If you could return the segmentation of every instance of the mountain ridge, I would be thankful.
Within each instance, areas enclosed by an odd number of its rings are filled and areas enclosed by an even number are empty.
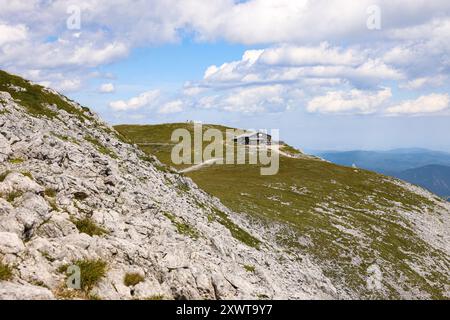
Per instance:
[[[438,198],[421,189],[401,181],[360,169],[346,168],[323,161],[318,158],[302,154],[298,157],[287,157],[280,154],[280,172],[275,176],[261,177],[258,173],[258,166],[240,165],[219,165],[211,164],[187,173],[201,188],[220,199],[223,203],[234,210],[269,225],[278,224],[283,232],[266,231],[288,251],[307,253],[324,271],[334,283],[342,281],[348,291],[357,290],[360,296],[375,297],[369,292],[365,292],[365,283],[366,269],[374,262],[373,257],[381,255],[380,261],[388,260],[399,270],[405,270],[412,277],[406,260],[396,260],[405,254],[401,251],[423,252],[416,240],[407,240],[404,227],[410,223],[406,221],[400,222],[403,210],[410,211],[421,201],[430,198],[441,202]],[[174,144],[170,138],[174,124],[160,125],[120,125],[114,127],[130,141],[139,142],[142,149],[149,154],[154,154],[167,165],[171,165],[170,151]],[[353,259],[361,259],[361,263],[349,263],[343,255],[343,248],[352,252]],[[188,123],[179,123],[174,126],[193,132],[193,125]],[[358,235],[367,239],[367,244],[359,243]],[[372,229],[384,229],[384,232],[372,234]],[[396,296],[396,289],[390,288],[392,296]],[[392,243],[407,244],[398,246],[391,247]],[[207,123],[206,128],[219,127]],[[182,165],[174,165],[175,169],[183,169]],[[418,194],[424,195],[423,200],[418,200]],[[428,209],[422,208],[418,212],[428,212]],[[439,246],[446,252],[447,245]],[[370,250],[366,247],[368,243],[372,243]],[[385,239],[381,242],[374,240],[378,238]],[[386,233],[399,236],[389,237]],[[414,193],[410,195],[404,188]],[[428,232],[421,230],[423,236]],[[384,297],[391,295],[385,292]],[[408,212],[408,220],[412,217]],[[373,253],[366,255],[372,249]]]
[[[442,197],[447,200],[450,200],[450,166],[438,165],[431,164],[421,167],[410,169],[400,172],[396,174],[397,177],[414,184],[419,185]]]
[[[257,167],[234,165],[205,167],[184,175],[161,161],[170,149],[160,149],[158,161],[150,146],[139,148],[131,144],[139,134],[166,137],[166,133],[147,126],[132,135],[110,127],[91,111],[55,92],[0,71],[0,298],[5,299],[334,299],[426,298],[443,299],[450,297],[448,232],[450,205],[422,189],[391,178],[366,171],[338,166],[307,156],[293,157],[281,156],[280,173],[270,178],[261,176]],[[81,289],[68,287],[67,280],[73,268],[81,270]],[[383,273],[379,288],[372,290],[366,283],[375,267]],[[298,170],[302,176],[293,175],[293,170]]]
[[[52,91],[1,72],[0,93],[0,217],[0,299],[11,299],[253,299],[263,297],[281,299],[332,298],[335,291],[316,265],[306,264],[300,269],[294,259],[281,251],[276,245],[263,240],[248,222],[199,189],[190,179],[175,173],[156,159],[138,150],[89,110]],[[82,290],[68,288],[66,271],[71,266],[80,267]],[[137,274],[141,280],[133,285],[126,285],[125,276]],[[294,278],[304,279],[302,287]],[[31,104],[22,105],[25,100]]]

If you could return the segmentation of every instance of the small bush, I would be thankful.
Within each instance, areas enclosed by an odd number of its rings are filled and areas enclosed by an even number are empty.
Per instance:
[[[11,203],[14,202],[15,199],[23,195],[23,192],[19,191],[14,191],[10,193],[6,196],[6,200]]]
[[[246,231],[237,225],[230,219],[226,213],[219,210],[213,207],[212,210],[215,214],[214,219],[228,229],[229,229],[233,237],[238,240],[249,246],[254,248],[259,249],[261,242]],[[208,216],[208,221],[210,218]]]
[[[244,265],[244,269],[248,272],[253,272],[251,273],[255,272],[255,266],[249,265]]]
[[[12,171],[6,171],[0,174],[0,182],[3,182],[6,178],[11,172]]]
[[[5,264],[1,261],[0,262],[0,281],[7,281],[13,278],[12,268],[10,266]]]
[[[144,277],[141,274],[137,273],[127,273],[124,278],[124,284],[128,287],[137,285],[139,283],[144,281]]]
[[[117,155],[111,150],[106,147],[99,141],[93,137],[91,136],[85,136],[85,140],[89,142],[94,145],[99,152],[103,154],[115,159],[117,158]]]
[[[84,218],[79,220],[71,219],[72,223],[74,223],[77,228],[79,232],[87,234],[91,236],[98,235],[96,236],[101,236],[108,233],[108,231],[96,225],[96,224],[92,219],[88,218]]]
[[[22,175],[27,177],[31,179],[32,180],[34,179],[31,173],[27,171],[24,171],[20,173],[22,174]]]
[[[47,200],[48,203],[53,211],[59,211],[59,208],[57,204],[55,199],[52,198],[52,199]]]
[[[159,294],[157,295],[153,295],[149,297],[148,297],[144,300],[163,300],[165,299],[164,295]]]
[[[88,198],[88,196],[85,192],[79,191],[81,192],[75,192],[73,195],[76,200],[81,201],[82,201]]]
[[[199,234],[197,230],[192,227],[192,226],[184,222],[179,220],[178,218],[171,214],[166,212],[167,213],[163,213],[165,217],[167,217],[173,224],[177,229],[178,233],[188,236],[194,239],[198,239],[199,238]]]
[[[107,273],[107,262],[100,260],[77,260],[71,264],[80,267],[81,285],[81,289],[86,292],[90,291]],[[69,265],[64,265],[57,269],[61,272],[66,273]]]
[[[20,164],[24,162],[24,160],[20,158],[13,158],[15,159],[11,159],[8,161],[12,164]]]
[[[57,191],[52,188],[46,188],[44,192],[45,196],[53,198],[56,197]]]

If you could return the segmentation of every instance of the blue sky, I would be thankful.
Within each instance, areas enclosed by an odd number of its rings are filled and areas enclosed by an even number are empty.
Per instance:
[[[110,123],[155,123],[194,120],[243,128],[278,129],[283,140],[303,149],[385,149],[403,147],[420,147],[450,151],[450,90],[448,78],[450,67],[450,2],[437,0],[428,2],[399,0],[358,1],[344,6],[342,1],[286,1],[254,0],[244,1],[220,0],[204,1],[148,0],[126,1],[122,0],[64,1],[10,1],[0,0],[0,67],[60,91],[94,110]]]

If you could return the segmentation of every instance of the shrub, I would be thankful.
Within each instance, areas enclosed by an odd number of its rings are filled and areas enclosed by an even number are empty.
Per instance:
[[[88,196],[85,192],[79,191],[81,192],[75,192],[73,195],[76,200],[81,201],[82,201],[88,198]]]
[[[92,219],[88,218],[85,218],[77,220],[75,219],[71,219],[72,223],[74,223],[77,228],[79,232],[87,234],[91,236],[98,235],[96,236],[101,236],[105,234],[108,234],[108,231],[96,225],[96,224]]]
[[[59,211],[59,208],[57,204],[55,199],[51,199],[47,200],[47,201],[53,211]]]
[[[0,281],[6,281],[10,280],[13,276],[12,269],[10,266],[5,264],[1,261],[0,262]]]
[[[89,142],[94,145],[99,152],[103,154],[115,159],[117,158],[117,155],[111,150],[106,147],[99,141],[93,137],[91,136],[85,136],[85,140]]]
[[[251,273],[255,272],[255,266],[249,265],[244,265],[244,269],[248,272],[253,272]]]
[[[13,191],[6,196],[6,200],[11,203],[14,202],[15,199],[23,195],[23,192],[19,191]]]
[[[8,161],[12,164],[20,164],[24,162],[24,160],[20,158],[13,158],[15,159],[11,159]]]
[[[232,236],[236,239],[253,248],[259,249],[261,242],[246,231],[237,225],[230,219],[226,213],[219,210],[213,207],[212,210],[215,215],[208,216],[208,220],[213,219],[215,220],[230,230]]]
[[[81,289],[86,292],[90,291],[106,274],[107,270],[107,263],[104,261],[99,259],[97,260],[78,260],[73,262],[72,265],[78,266],[80,268],[81,284]],[[64,265],[58,269],[60,270],[58,271],[66,273],[69,265]]]
[[[144,281],[144,277],[141,274],[137,273],[127,273],[124,278],[124,284],[129,287],[137,285],[139,283]]]
[[[166,212],[167,213],[163,213],[165,217],[167,217],[177,229],[178,233],[191,237],[193,239],[197,239],[199,238],[199,234],[197,230],[187,223],[183,221],[179,221],[179,218],[171,214]]]
[[[56,197],[57,191],[52,188],[46,188],[44,192],[44,193],[47,197],[51,197],[52,198]]]
[[[0,182],[3,182],[7,176],[12,172],[10,171],[6,171],[0,174]]]
[[[164,300],[165,296],[164,298],[164,295],[160,294],[156,295],[153,295],[145,299],[146,300]]]

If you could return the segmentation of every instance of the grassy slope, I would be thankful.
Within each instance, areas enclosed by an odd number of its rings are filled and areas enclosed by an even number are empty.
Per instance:
[[[401,291],[410,291],[416,288],[434,298],[442,298],[445,290],[442,284],[448,283],[448,277],[433,270],[436,263],[450,268],[450,263],[444,253],[431,247],[412,232],[410,223],[399,214],[398,210],[423,212],[435,206],[430,200],[401,188],[385,177],[369,171],[352,169],[313,159],[280,157],[280,173],[273,176],[261,176],[258,165],[213,165],[187,174],[204,190],[217,197],[226,205],[235,211],[245,213],[269,225],[277,222],[282,227],[276,237],[287,251],[308,252],[324,269],[325,274],[334,280],[335,284],[368,298],[397,297]],[[148,126],[117,126],[117,130],[131,141],[153,143],[169,143],[172,130],[182,127],[191,130],[192,124],[175,124]],[[379,295],[366,290],[367,267],[376,262],[383,271],[385,292]],[[170,165],[171,145],[159,146],[143,146],[144,151],[154,154],[163,162]],[[421,258],[429,258],[432,263],[421,270],[414,266]],[[225,127],[214,126],[221,129]]]
[[[80,121],[102,129],[110,134],[114,135],[119,139],[125,142],[125,139],[105,124],[97,121],[88,107],[73,105],[73,101],[66,97],[52,92],[40,85],[33,83],[18,76],[10,74],[4,71],[0,70],[0,92],[8,92],[17,103],[25,108],[28,113],[35,117],[45,117],[51,119],[59,119],[58,113],[52,110],[51,106],[56,106],[56,108],[65,111]],[[92,138],[90,142],[101,148]],[[103,146],[102,152],[107,153]],[[0,114],[6,110],[0,110]],[[59,137],[65,139],[69,137]],[[17,90],[21,88],[25,90]],[[90,137],[86,137],[88,141]]]
[[[91,119],[88,108],[78,109],[73,106],[59,96],[47,91],[41,86],[30,82],[18,76],[12,75],[0,70],[0,91],[5,91],[11,94],[13,98],[26,108],[29,113],[35,116],[45,116],[50,118],[54,118],[58,115],[47,106],[50,105],[55,105],[60,109],[62,109],[73,115],[74,115],[82,121]],[[11,85],[25,89],[25,91],[18,91],[13,89]]]
[[[444,254],[426,244],[411,231],[410,223],[398,214],[398,210],[425,212],[425,208],[433,205],[430,201],[397,186],[379,175],[366,171],[343,167],[311,159],[296,159],[281,157],[280,174],[273,176],[260,176],[258,166],[238,165],[210,166],[188,174],[198,184],[208,192],[218,197],[233,210],[247,214],[269,225],[277,222],[282,228],[276,238],[289,251],[299,250],[308,253],[323,267],[326,274],[333,279],[335,284],[343,283],[342,287],[359,292],[361,296],[376,297],[365,289],[366,267],[375,262],[381,267],[385,276],[384,285],[387,289],[383,296],[397,297],[401,290],[410,291],[415,287],[435,298],[442,298],[443,291],[442,284],[448,284],[448,277],[433,271],[437,263],[450,270],[450,263]],[[76,108],[61,97],[23,79],[0,71],[0,91],[6,91],[31,114],[37,117],[58,118],[57,114],[47,106],[54,105],[77,117],[80,121],[93,120],[87,108]],[[141,146],[148,154],[154,154],[163,162],[170,165],[170,153],[172,146],[169,137],[175,128],[184,127],[192,131],[192,124],[174,124],[155,126],[118,126],[117,130],[132,142],[161,143]],[[421,270],[414,269],[413,264],[423,258],[432,261]],[[250,246],[253,240],[246,234],[242,236],[239,227],[231,227],[240,238],[249,238],[248,242]],[[25,87],[26,91],[16,91],[11,86]],[[98,126],[115,134],[102,124],[92,122]],[[223,224],[231,223],[222,216]],[[222,126],[209,126],[225,130]],[[356,230],[353,235],[347,230]],[[286,147],[285,151],[293,151]],[[365,237],[360,239],[357,234]]]

